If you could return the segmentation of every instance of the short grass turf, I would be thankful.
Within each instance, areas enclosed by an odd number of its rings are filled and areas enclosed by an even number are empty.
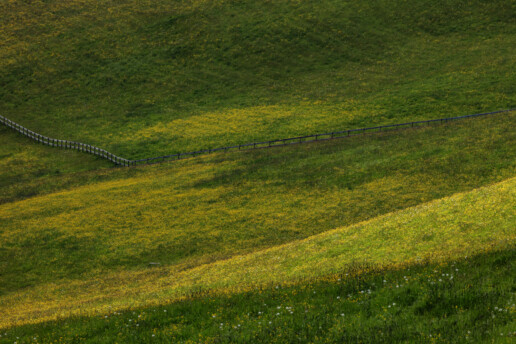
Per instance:
[[[516,249],[510,247],[501,251],[487,252],[438,264],[420,264],[400,266],[396,268],[376,268],[372,266],[358,266],[345,272],[289,286],[278,285],[230,295],[198,295],[171,304],[120,311],[111,311],[101,315],[89,317],[75,317],[39,324],[0,330],[0,343],[185,343],[340,343],[347,342],[370,343],[400,343],[407,342],[430,343],[513,343],[516,336],[515,275]]]
[[[49,1],[1,1],[0,7],[0,110],[3,115],[45,135],[95,144],[127,158],[133,159],[256,141],[397,122],[462,115],[516,106],[516,3],[510,0],[479,1],[449,0],[426,0],[408,4],[404,0],[348,1],[335,0],[149,1]]]

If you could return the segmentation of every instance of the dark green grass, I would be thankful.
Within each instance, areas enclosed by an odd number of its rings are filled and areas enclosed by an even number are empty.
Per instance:
[[[516,338],[515,274],[516,249],[509,248],[503,251],[488,253],[438,265],[419,265],[392,270],[376,270],[370,267],[365,274],[360,266],[324,280],[303,282],[293,286],[272,286],[228,296],[193,295],[187,300],[157,307],[144,308],[92,317],[75,317],[58,321],[3,330],[0,343],[51,343],[55,342],[80,343],[292,343],[349,343],[411,343],[415,342],[442,343],[475,343],[479,342],[510,343]]]
[[[138,158],[324,131],[419,119],[447,117],[516,106],[516,34],[515,1],[424,0],[414,3],[386,0],[368,1],[314,0],[295,2],[286,0],[205,2],[154,1],[151,6],[132,0],[59,4],[54,0],[36,5],[22,2],[2,4],[3,54],[0,77],[0,112],[43,134],[99,145],[128,158]],[[292,114],[279,119],[265,114],[260,125],[243,123],[233,132],[208,130],[193,139],[172,128],[168,134],[142,137],[139,130],[175,120],[192,118],[202,124],[205,112],[217,112],[222,128],[236,119],[225,117],[229,110],[276,104]]]

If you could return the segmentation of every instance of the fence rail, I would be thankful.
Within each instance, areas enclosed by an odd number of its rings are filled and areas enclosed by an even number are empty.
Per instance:
[[[243,150],[267,148],[283,146],[294,144],[322,141],[342,138],[370,133],[375,133],[406,128],[411,128],[433,123],[443,124],[451,121],[510,112],[516,109],[507,109],[484,113],[453,117],[420,121],[409,122],[396,124],[345,130],[302,136],[278,139],[267,141],[249,143],[225,147],[214,148],[184,153],[179,153],[168,155],[135,160],[129,160],[115,155],[101,148],[87,144],[78,142],[50,138],[34,132],[0,115],[0,122],[10,128],[38,142],[49,146],[67,149],[73,149],[95,155],[106,159],[120,166],[133,166],[160,163],[167,161],[178,160],[205,154],[222,151],[225,152],[232,150]]]

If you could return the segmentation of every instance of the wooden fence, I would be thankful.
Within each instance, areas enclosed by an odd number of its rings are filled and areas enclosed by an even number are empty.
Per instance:
[[[0,122],[10,128],[38,142],[49,146],[67,149],[74,149],[101,157],[111,161],[117,165],[130,166],[132,161],[117,156],[103,149],[88,144],[65,140],[63,140],[47,137],[32,131],[0,115]]]
[[[136,160],[129,160],[115,155],[103,149],[88,144],[71,141],[50,138],[34,132],[0,115],[0,123],[1,123],[38,142],[46,145],[68,149],[73,149],[91,154],[107,159],[117,165],[124,166],[133,166],[150,164],[182,159],[215,152],[225,152],[235,150],[243,150],[267,148],[303,143],[329,140],[371,133],[375,133],[417,127],[434,123],[441,124],[447,123],[452,121],[490,115],[505,113],[516,110],[516,109],[509,109],[485,113],[421,121],[408,122],[404,123],[338,131],[295,137],[286,138],[260,142],[256,142],[218,148],[201,150],[187,153],[179,153],[168,155]]]

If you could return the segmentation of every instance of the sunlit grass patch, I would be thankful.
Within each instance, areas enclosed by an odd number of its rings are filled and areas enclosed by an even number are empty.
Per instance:
[[[337,116],[343,120],[351,123],[357,118],[362,118],[365,112],[374,121],[376,111],[372,109],[352,109],[346,104],[300,102],[298,105],[274,105],[229,109],[212,113],[205,113],[183,119],[176,119],[169,122],[161,122],[155,125],[143,128],[130,137],[122,140],[132,144],[144,144],[150,140],[157,146],[164,146],[169,145],[172,153],[179,152],[177,147],[181,147],[184,152],[198,150],[202,148],[218,148],[219,146],[260,141],[267,137],[271,139],[284,138],[294,134],[299,135],[310,135],[318,132],[335,130],[333,119],[329,116],[318,116],[317,113]],[[274,137],[270,136],[270,132],[274,132]]]
[[[232,293],[254,289],[262,285],[290,283],[362,266],[365,272],[371,266],[402,266],[423,261],[440,262],[495,248],[505,247],[514,243],[516,219],[513,211],[516,187],[516,178],[504,182],[397,212],[354,225],[333,230],[302,240],[257,252],[190,268],[174,266],[116,272],[88,279],[58,281],[7,293],[2,298],[3,327],[47,320],[74,314],[91,314],[141,305],[156,304],[180,299],[193,293],[212,291],[216,293]]]

